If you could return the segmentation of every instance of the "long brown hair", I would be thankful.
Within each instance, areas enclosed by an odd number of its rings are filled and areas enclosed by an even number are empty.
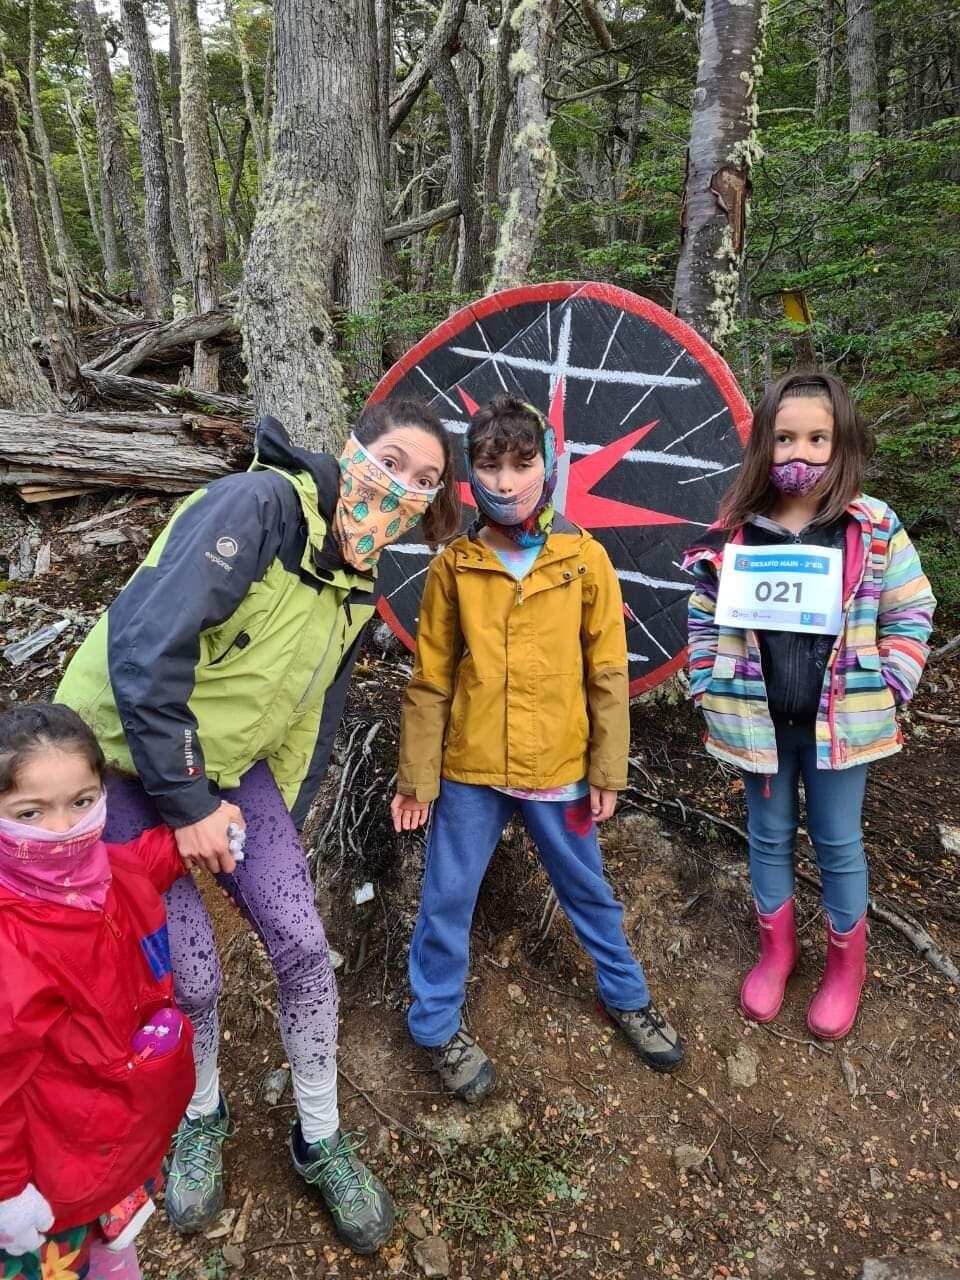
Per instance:
[[[399,427],[416,427],[433,436],[441,446],[444,459],[441,489],[424,514],[421,527],[427,541],[432,547],[448,541],[460,532],[462,513],[452,448],[449,436],[439,418],[427,404],[417,399],[397,397],[369,405],[362,411],[353,429],[353,434],[362,445],[369,446],[387,432]]]
[[[829,403],[833,418],[832,450],[827,469],[816,491],[821,500],[816,523],[830,523],[840,517],[852,500],[862,492],[866,464],[872,448],[871,435],[861,420],[848,390],[838,378],[825,373],[794,370],[782,376],[767,389],[754,411],[751,431],[740,471],[720,502],[719,521],[726,530],[741,527],[752,515],[769,513],[775,505],[777,492],[769,478],[774,449],[774,427],[778,410],[783,399],[798,397],[819,398]]]

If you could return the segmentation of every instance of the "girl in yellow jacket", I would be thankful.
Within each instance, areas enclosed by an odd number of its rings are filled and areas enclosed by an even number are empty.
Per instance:
[[[422,898],[408,963],[413,999],[407,1020],[413,1040],[427,1048],[444,1087],[465,1102],[477,1102],[495,1087],[494,1065],[463,1025],[461,1016],[469,959],[469,934],[479,888],[501,834],[511,815],[520,812],[575,932],[594,962],[600,1001],[648,1066],[658,1071],[676,1070],[683,1058],[680,1038],[651,1000],[643,970],[629,948],[622,926],[623,909],[604,877],[595,823],[613,815],[617,790],[625,787],[629,735],[627,653],[621,596],[615,572],[602,545],[553,510],[556,463],[553,433],[532,407],[504,394],[474,413],[467,436],[468,477],[480,516],[473,530],[450,544],[430,566],[420,612],[414,672],[403,705],[397,793],[391,807],[397,831],[423,826],[435,801],[429,830]]]

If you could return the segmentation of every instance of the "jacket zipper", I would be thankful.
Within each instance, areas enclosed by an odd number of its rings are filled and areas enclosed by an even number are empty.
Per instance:
[[[334,633],[335,628],[331,628],[326,645],[319,661],[315,668],[307,687],[297,704],[295,711],[300,712],[311,697],[314,691],[327,656],[333,643]],[[349,623],[351,619],[347,601],[344,599],[344,608]]]

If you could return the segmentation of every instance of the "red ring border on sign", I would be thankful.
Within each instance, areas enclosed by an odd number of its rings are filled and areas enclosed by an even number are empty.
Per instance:
[[[520,286],[490,295],[461,308],[409,350],[379,381],[368,398],[368,404],[376,404],[387,398],[400,380],[426,356],[474,323],[493,313],[528,303],[563,301],[575,295],[596,299],[654,323],[694,357],[710,376],[730,411],[732,423],[743,445],[747,442],[753,413],[724,359],[686,323],[655,303],[619,287],[598,282],[578,282],[564,281]],[[630,681],[629,692],[631,697],[655,687],[680,670],[686,662],[687,651],[684,647],[676,656],[649,675]],[[411,652],[415,650],[415,639],[400,622],[394,610],[382,597],[376,605],[380,615]]]

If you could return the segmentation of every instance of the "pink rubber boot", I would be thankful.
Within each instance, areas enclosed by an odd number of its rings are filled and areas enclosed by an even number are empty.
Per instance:
[[[837,1040],[846,1036],[852,1027],[857,1015],[861,991],[866,977],[866,953],[867,937],[866,914],[846,933],[836,932],[827,916],[827,953],[823,979],[808,1009],[807,1020],[809,1029],[820,1039]]]
[[[740,995],[741,1009],[748,1018],[761,1023],[769,1022],[775,1018],[782,1004],[786,982],[796,965],[799,953],[795,928],[793,899],[789,898],[772,914],[763,914],[757,906],[760,959],[743,982]]]

